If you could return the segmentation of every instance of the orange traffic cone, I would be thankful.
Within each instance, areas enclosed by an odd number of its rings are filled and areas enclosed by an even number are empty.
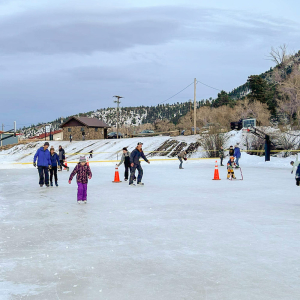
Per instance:
[[[219,173],[217,161],[216,162],[214,174],[214,176],[213,180],[221,180],[219,176]]]
[[[64,163],[65,165],[64,170],[68,169],[66,168],[67,166],[67,161],[66,159]]]
[[[115,175],[113,183],[120,183],[121,182],[120,179],[119,174],[118,167],[116,164],[115,171]]]
[[[87,160],[87,166],[89,166],[89,159],[87,157],[86,162]]]

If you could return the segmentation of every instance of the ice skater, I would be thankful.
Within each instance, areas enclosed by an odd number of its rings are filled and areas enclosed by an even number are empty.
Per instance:
[[[187,160],[186,154],[187,156],[187,152],[184,150],[182,151],[178,154],[178,158],[180,162],[179,169],[185,169],[181,166],[183,165],[183,160],[187,161],[185,160]]]
[[[49,186],[49,174],[48,169],[51,169],[51,164],[50,153],[48,149],[49,145],[49,142],[45,142],[43,147],[39,148],[34,156],[33,162],[33,166],[36,167],[36,162],[37,160],[37,164],[39,176],[39,181],[40,187],[43,187],[44,183],[48,188]]]
[[[296,185],[299,186],[300,186],[300,163],[297,168],[295,177],[296,181]]]
[[[58,166],[60,166],[60,163],[59,156],[55,151],[53,147],[51,147],[50,150],[50,158],[51,162],[50,175],[50,185],[53,186],[53,177],[54,175],[55,183],[56,187],[58,187],[58,175],[57,177]]]
[[[220,165],[223,166],[225,166],[223,164],[223,160],[225,156],[224,154],[224,150],[222,145],[219,150]]]
[[[235,146],[234,151],[234,153],[233,157],[234,156],[236,160],[236,168],[239,168],[239,161],[241,157],[241,152],[239,147],[239,143],[238,142]]]
[[[141,182],[143,175],[143,170],[139,161],[141,157],[149,164],[151,164],[150,163],[144,154],[142,148],[143,143],[139,142],[137,145],[136,149],[132,151],[130,156],[131,170],[130,178],[129,182],[129,186],[135,186],[135,184],[133,183],[135,176],[135,172],[137,168],[138,172],[137,184],[142,186],[145,184]]]
[[[131,166],[130,159],[130,155],[131,155],[129,151],[128,151],[126,147],[125,147],[122,149],[123,153],[120,162],[117,166],[120,167],[123,162],[124,164],[125,170],[124,177],[125,179],[123,180],[127,181],[129,176],[129,169],[131,172],[132,167]],[[134,180],[136,180],[136,178],[134,175]]]
[[[59,155],[60,167],[59,171],[62,171],[62,167],[66,168],[67,170],[68,171],[69,171],[69,167],[66,166],[64,162],[65,162],[65,150],[61,147],[63,146],[59,145]]]
[[[92,173],[90,167],[88,166],[86,162],[86,158],[83,156],[81,156],[78,163],[70,175],[69,182],[70,185],[73,178],[77,173],[76,181],[77,180],[78,189],[77,198],[77,202],[78,204],[85,203],[86,205],[87,199],[87,189],[88,179],[92,179]]]
[[[227,164],[227,169],[228,173],[227,175],[227,179],[236,179],[234,172],[234,167],[236,167],[236,162],[235,164],[234,158],[235,157],[231,156]]]
[[[298,159],[298,153],[297,155],[295,163],[294,161],[291,161],[290,163],[292,167],[293,167],[291,173],[292,175],[295,169],[297,170],[298,167],[300,163],[300,161]]]
[[[229,151],[229,157],[234,156],[234,151],[233,146],[230,146]]]

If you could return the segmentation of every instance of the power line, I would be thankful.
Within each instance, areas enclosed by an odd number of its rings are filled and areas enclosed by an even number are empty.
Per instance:
[[[161,104],[173,98],[185,90],[189,87],[195,83],[193,82],[187,86],[186,87],[175,94],[167,99],[159,103],[160,104]]]
[[[199,83],[210,88],[218,91],[222,91],[222,90],[215,88],[204,83],[197,80],[197,85]]]

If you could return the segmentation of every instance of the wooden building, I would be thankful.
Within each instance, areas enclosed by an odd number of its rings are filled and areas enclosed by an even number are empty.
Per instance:
[[[72,139],[76,141],[86,140],[107,139],[107,129],[111,127],[97,118],[79,117],[73,116],[66,121],[60,126],[63,130],[63,140],[69,140],[72,134]]]

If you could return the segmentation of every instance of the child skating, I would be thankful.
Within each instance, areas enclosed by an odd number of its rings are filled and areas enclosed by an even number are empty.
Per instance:
[[[78,204],[85,203],[86,205],[87,199],[87,189],[88,179],[92,179],[92,173],[90,168],[86,163],[86,158],[83,156],[81,156],[79,162],[76,166],[71,174],[70,173],[69,183],[70,185],[74,176],[77,174],[76,180],[77,180],[78,189],[77,198],[77,202]]]
[[[227,171],[228,169],[227,179],[236,179],[236,178],[234,174],[234,169],[236,166],[236,162],[235,164],[234,158],[235,157],[231,156],[227,164]]]

